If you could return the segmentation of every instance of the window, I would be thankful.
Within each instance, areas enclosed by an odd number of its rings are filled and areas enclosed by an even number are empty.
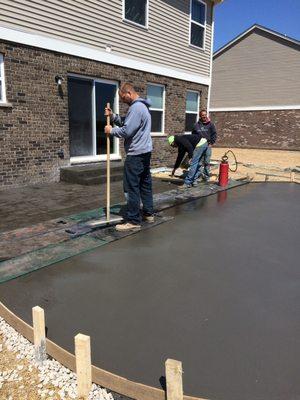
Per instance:
[[[3,56],[4,55],[0,54],[0,103],[4,103],[6,102],[5,91],[4,71],[4,61]]]
[[[148,25],[148,0],[123,0],[123,19],[130,22],[143,27],[147,27]]]
[[[198,119],[199,101],[199,93],[194,91],[188,91],[186,95],[186,107],[185,128],[185,132],[191,132],[195,123],[196,123]]]
[[[204,49],[205,40],[206,18],[206,4],[199,0],[191,0],[190,7],[191,7],[190,12],[190,45],[195,46],[199,48]]]
[[[147,96],[151,101],[152,104],[150,108],[150,111],[152,119],[152,133],[159,134],[164,134],[164,106],[165,88],[163,85],[153,84],[147,84]]]

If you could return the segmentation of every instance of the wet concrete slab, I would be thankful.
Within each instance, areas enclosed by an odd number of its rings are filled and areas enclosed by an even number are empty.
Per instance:
[[[184,393],[220,400],[262,400],[300,399],[299,371],[300,367],[300,277],[298,244],[299,240],[300,185],[267,183],[246,185],[170,209],[168,214],[175,217],[172,221],[115,242],[31,274],[0,285],[0,299],[25,320],[31,322],[31,306],[40,305],[45,309],[48,337],[73,352],[73,336],[79,332],[91,335],[93,363],[130,379],[159,387],[165,358],[176,358],[184,363]]]

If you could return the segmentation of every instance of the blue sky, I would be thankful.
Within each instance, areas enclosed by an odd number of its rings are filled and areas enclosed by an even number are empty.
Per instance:
[[[262,25],[268,28],[296,39],[300,40],[300,0],[286,0],[282,1],[276,0],[225,0],[215,7],[215,29],[214,50],[218,49],[251,26],[255,23]]]

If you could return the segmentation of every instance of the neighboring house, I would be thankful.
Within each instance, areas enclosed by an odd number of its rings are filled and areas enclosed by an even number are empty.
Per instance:
[[[211,67],[214,5],[223,0],[77,0],[0,0],[0,184],[13,186],[58,180],[60,167],[77,163],[86,163],[104,160],[106,149],[104,129],[104,107],[108,101],[116,112],[125,113],[126,107],[118,102],[117,89],[124,81],[130,81],[136,86],[142,95],[152,100],[152,126],[154,146],[153,163],[168,162],[171,153],[166,143],[166,135],[189,131],[198,116],[199,107],[206,107],[211,76]],[[122,147],[117,139],[111,144],[112,160],[122,159]]]
[[[222,146],[296,150],[300,150],[300,41],[290,38],[259,25],[255,25],[214,53],[210,109],[212,117],[218,128],[219,136],[218,145]]]

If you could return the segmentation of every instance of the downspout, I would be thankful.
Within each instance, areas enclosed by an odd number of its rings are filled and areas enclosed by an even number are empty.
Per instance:
[[[211,14],[212,25],[211,26],[211,44],[210,63],[210,84],[208,88],[207,110],[208,117],[209,116],[210,108],[211,87],[212,83],[212,73],[213,55],[214,37],[214,9],[215,5],[216,4],[212,3]]]

